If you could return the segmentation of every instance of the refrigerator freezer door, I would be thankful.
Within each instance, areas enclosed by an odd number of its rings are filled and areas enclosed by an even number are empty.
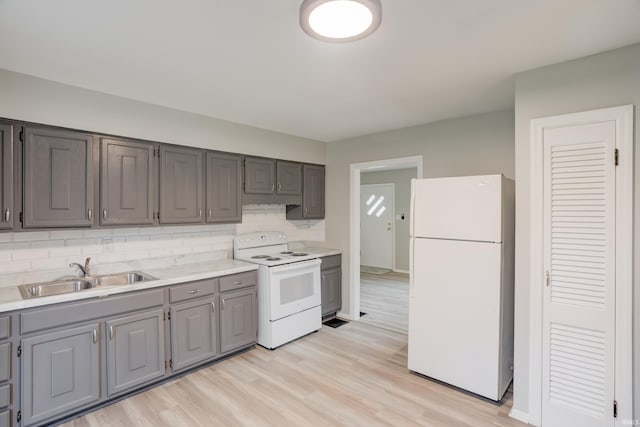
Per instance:
[[[415,180],[413,184],[412,203],[413,210],[411,218],[413,223],[412,236],[421,237],[496,242],[501,242],[502,205],[501,194],[503,176],[499,175],[478,176],[428,179]]]
[[[499,400],[502,396],[499,385],[500,332],[501,244],[430,239],[412,239],[413,258],[410,291],[408,343],[408,369],[494,400]]]

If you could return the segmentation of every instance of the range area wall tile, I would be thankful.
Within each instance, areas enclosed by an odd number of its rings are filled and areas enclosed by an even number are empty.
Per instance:
[[[52,280],[65,275],[77,275],[78,271],[67,266],[73,262],[83,263],[86,257],[92,257],[93,272],[98,275],[121,271],[160,268],[164,266],[204,262],[222,258],[231,258],[233,253],[233,238],[238,234],[261,231],[280,231],[286,233],[290,241],[324,241],[324,220],[287,221],[285,206],[277,205],[243,205],[243,224],[182,225],[177,226],[139,227],[91,230],[61,230],[12,233],[0,233],[0,287],[13,286],[17,283],[29,283]]]

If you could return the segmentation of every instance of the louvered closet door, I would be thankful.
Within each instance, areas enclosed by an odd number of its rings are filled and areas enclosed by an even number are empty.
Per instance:
[[[585,125],[544,130],[544,269],[549,274],[544,293],[543,322],[543,392],[542,423],[543,427],[562,426],[598,427],[613,425],[612,407],[614,398],[615,276],[615,122],[611,121]]]

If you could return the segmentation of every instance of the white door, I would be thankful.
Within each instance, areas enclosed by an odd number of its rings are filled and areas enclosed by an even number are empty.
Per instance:
[[[542,386],[542,423],[543,427],[564,426],[599,427],[613,425],[615,338],[615,154],[616,129],[615,120],[591,124],[544,129],[543,138],[543,204],[544,214],[543,237],[543,265],[547,278],[543,296]]]
[[[393,269],[393,244],[394,184],[376,184],[374,185],[361,185],[361,192],[360,216],[361,220],[361,265],[389,269]]]

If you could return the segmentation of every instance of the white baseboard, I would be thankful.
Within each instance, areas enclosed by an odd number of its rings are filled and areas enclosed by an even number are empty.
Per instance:
[[[510,412],[509,411],[509,416],[515,419],[524,423],[529,424],[529,414],[516,409],[512,408]]]
[[[410,274],[410,272],[408,270],[394,269],[392,271],[397,273]]]

